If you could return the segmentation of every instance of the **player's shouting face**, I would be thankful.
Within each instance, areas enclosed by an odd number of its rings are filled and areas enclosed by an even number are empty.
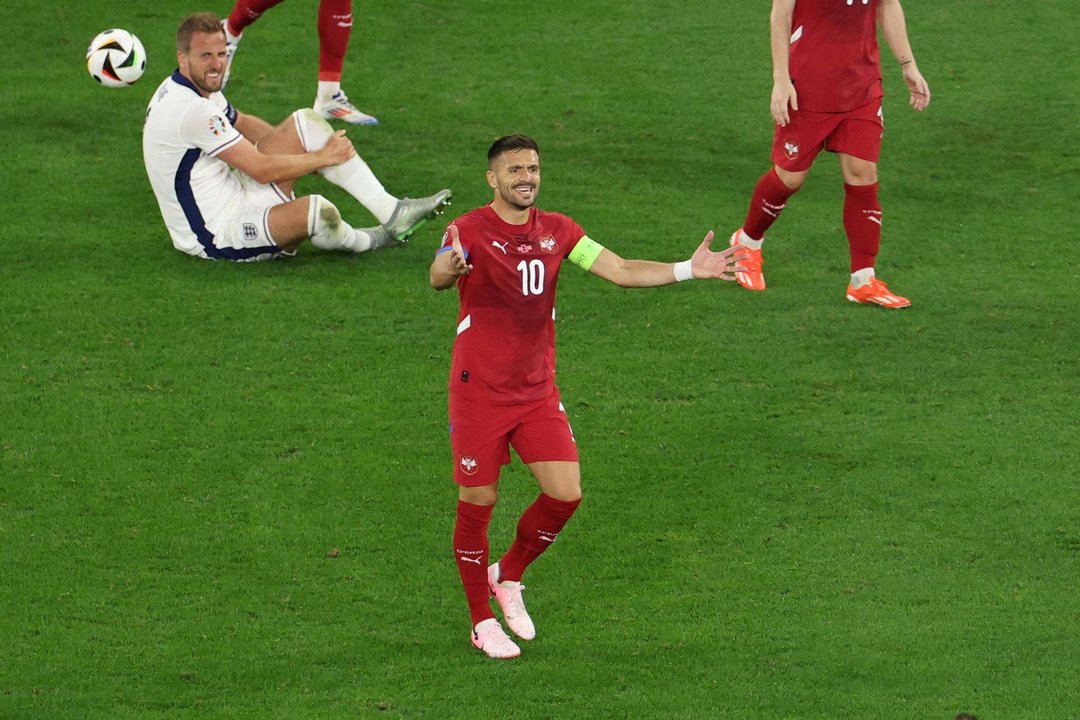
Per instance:
[[[540,181],[540,168],[539,157],[536,151],[529,149],[518,149],[504,152],[492,160],[486,175],[491,188],[495,190],[504,202],[520,210],[525,210],[536,203]]]

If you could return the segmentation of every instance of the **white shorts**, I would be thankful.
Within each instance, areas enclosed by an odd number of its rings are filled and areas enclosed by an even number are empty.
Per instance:
[[[204,248],[200,255],[205,258],[239,261],[259,261],[273,259],[283,253],[272,238],[268,223],[270,209],[295,199],[295,195],[287,194],[276,185],[259,183],[242,172],[233,170],[241,182],[244,192],[230,201],[220,220],[212,223],[213,248]]]

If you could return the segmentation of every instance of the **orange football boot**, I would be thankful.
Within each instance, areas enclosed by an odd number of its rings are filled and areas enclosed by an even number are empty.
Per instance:
[[[739,285],[749,290],[756,291],[762,291],[766,289],[762,268],[763,264],[762,250],[743,246],[749,256],[739,262],[746,270],[736,273],[736,279]],[[739,228],[731,235],[730,245],[735,247],[743,228]]]
[[[906,298],[893,294],[884,282],[872,277],[869,283],[859,288],[849,284],[846,295],[848,300],[856,303],[876,305],[888,309],[900,309],[910,307],[912,303]]]

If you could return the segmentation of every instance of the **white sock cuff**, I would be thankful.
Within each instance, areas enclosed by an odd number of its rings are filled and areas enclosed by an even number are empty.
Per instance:
[[[319,80],[317,84],[317,101],[324,102],[331,100],[335,94],[339,93],[341,90],[339,81],[323,81]]]
[[[340,213],[334,204],[321,195],[315,194],[309,197],[308,226],[308,232],[311,243],[316,247],[326,250],[349,249],[352,236],[352,229],[341,218]]]
[[[739,231],[739,236],[737,240],[738,244],[754,250],[760,250],[763,243],[764,237],[755,240],[747,234],[741,228]]]
[[[320,195],[314,194],[309,196],[309,204],[307,218],[307,234],[310,238],[316,234],[318,222],[318,213],[320,204],[326,200]]]
[[[873,267],[868,267],[854,271],[851,275],[851,283],[853,287],[858,288],[864,286],[869,283],[875,278],[875,271]]]

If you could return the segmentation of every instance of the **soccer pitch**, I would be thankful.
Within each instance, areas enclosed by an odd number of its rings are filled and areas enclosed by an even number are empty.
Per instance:
[[[427,271],[443,222],[426,225],[407,246],[351,258],[305,248],[290,261],[244,265],[200,261],[173,251],[141,163],[140,128],[149,94],[174,67],[173,31],[188,12],[232,7],[95,0],[56,4],[13,0],[1,61],[4,191],[0,196],[0,341],[0,719],[515,718],[951,719],[962,710],[985,720],[1080,718],[1080,510],[1076,228],[1080,78],[1074,1],[906,0],[909,35],[934,97],[926,113],[912,112],[887,49],[881,191],[885,227],[877,272],[914,307],[891,313],[846,303],[847,251],[841,223],[841,182],[834,158],[824,155],[765,243],[767,293],[704,281],[626,292],[565,264],[559,293],[559,384],[581,448],[584,502],[556,545],[524,577],[538,636],[514,662],[489,661],[468,644],[468,615],[450,548],[454,504],[444,398],[457,299],[428,288]],[[483,153],[496,136],[523,131],[539,140],[545,170],[539,207],[564,212],[621,256],[684,260],[710,228],[723,240],[742,222],[752,185],[769,164],[768,2],[717,0],[534,3],[358,1],[342,87],[382,124],[348,134],[391,193],[415,197],[452,187],[451,218],[489,200]],[[291,0],[269,11],[244,37],[227,94],[236,107],[276,122],[315,96],[317,2]],[[98,88],[82,65],[88,39],[113,25],[137,33],[150,56],[145,77],[125,91]],[[491,530],[493,557],[503,551],[536,486],[518,461],[505,472]],[[314,177],[297,188],[329,196],[357,226],[372,220],[350,197]]]

